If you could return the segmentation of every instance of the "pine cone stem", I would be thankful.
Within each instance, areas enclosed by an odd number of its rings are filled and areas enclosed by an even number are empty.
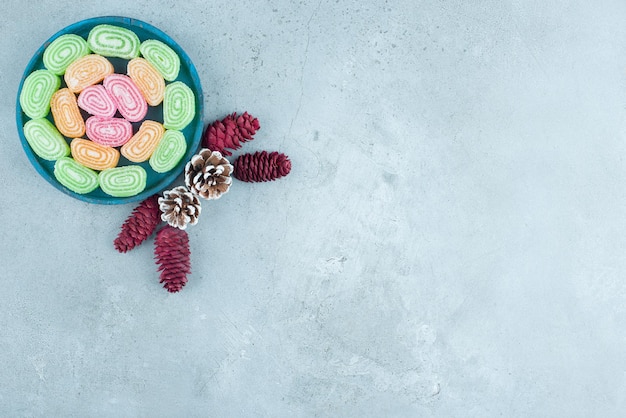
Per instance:
[[[123,224],[120,232],[114,242],[115,249],[121,253],[125,253],[140,244],[150,236],[161,221],[160,216],[160,212],[158,202],[158,195],[153,195],[141,202],[133,211]]]

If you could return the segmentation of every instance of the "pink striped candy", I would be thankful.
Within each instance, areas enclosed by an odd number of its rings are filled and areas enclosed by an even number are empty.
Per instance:
[[[144,119],[147,113],[148,107],[147,103],[140,90],[130,77],[120,74],[113,74],[108,76],[104,79],[103,84],[115,103],[121,115],[127,120],[131,122],[138,122]]]
[[[115,114],[117,110],[117,107],[105,88],[101,85],[92,85],[83,89],[78,97],[78,106],[87,112],[92,115],[108,118],[112,118]]]
[[[120,146],[129,141],[133,134],[133,129],[132,125],[128,120],[120,118],[105,118],[97,116],[91,116],[86,121],[86,134],[89,139],[99,144],[113,147]]]

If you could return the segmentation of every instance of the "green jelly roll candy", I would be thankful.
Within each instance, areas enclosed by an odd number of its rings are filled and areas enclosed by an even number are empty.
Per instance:
[[[23,83],[20,95],[20,105],[24,113],[31,119],[37,119],[45,117],[50,112],[50,101],[53,94],[59,89],[61,81],[59,77],[49,70],[36,70],[27,76]]]
[[[54,40],[45,50],[43,54],[43,62],[45,67],[56,75],[63,75],[67,67],[76,60],[88,54],[90,51],[86,41],[80,36],[73,34],[65,34]]]
[[[94,190],[98,187],[98,173],[80,164],[71,158],[69,157],[63,157],[56,161],[54,168],[54,174],[57,180],[64,186],[74,192],[80,194],[87,194]]]
[[[32,119],[26,122],[23,128],[24,136],[30,146],[37,156],[45,160],[54,161],[66,156],[70,154],[70,149],[66,141],[54,125],[46,118]]]
[[[180,59],[174,50],[164,43],[160,41],[151,39],[143,42],[140,47],[140,51],[143,57],[159,71],[165,80],[169,81],[173,81],[177,78],[180,68]]]
[[[144,168],[138,165],[124,166],[107,169],[100,172],[99,177],[100,186],[103,191],[108,194],[115,197],[127,197],[137,195],[145,189],[147,181],[147,174]]]
[[[151,156],[149,160],[149,163],[153,170],[158,173],[164,173],[173,169],[183,157],[187,148],[186,140],[182,132],[173,130],[167,130],[163,135],[156,149]]]
[[[177,81],[167,85],[165,91],[163,105],[163,124],[166,129],[181,130],[185,128],[193,119],[195,115],[195,97],[193,91],[183,82]]]
[[[97,54],[108,57],[117,57],[125,59],[131,59],[139,56],[139,51],[140,41],[137,35],[130,30],[117,26],[102,24],[94,27],[90,32],[88,36],[87,43],[90,49]]]

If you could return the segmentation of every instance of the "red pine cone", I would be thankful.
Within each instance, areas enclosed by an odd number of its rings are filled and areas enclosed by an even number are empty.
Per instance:
[[[155,239],[155,257],[156,261],[159,266],[158,271],[160,271],[160,283],[164,283],[163,287],[172,293],[180,291],[188,281],[186,275],[191,273],[190,253],[188,235],[186,231],[167,225],[158,232]]]
[[[261,182],[272,181],[285,176],[291,171],[291,162],[285,154],[274,152],[269,153],[265,151],[261,151],[253,154],[244,154],[235,159],[233,176],[238,179],[245,182]]]
[[[150,236],[161,221],[158,200],[158,195],[153,195],[140,203],[122,225],[121,230],[114,242],[115,249],[121,253],[125,253],[140,244]]]
[[[251,115],[246,112],[245,111],[242,115],[238,116],[234,113],[228,117],[235,122],[238,129],[243,142],[251,140],[253,136],[260,128],[260,124],[257,118],[253,118]]]
[[[225,156],[233,155],[228,149],[236,150],[241,148],[241,142],[246,142],[253,139],[253,135],[261,128],[257,118],[253,118],[249,113],[245,112],[238,116],[234,113],[225,117],[222,121],[217,120],[207,127],[202,139],[202,147],[210,149],[212,151],[218,151]]]

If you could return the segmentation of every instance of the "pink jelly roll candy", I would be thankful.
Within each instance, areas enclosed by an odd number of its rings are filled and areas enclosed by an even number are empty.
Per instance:
[[[144,119],[147,113],[148,107],[146,100],[140,90],[130,77],[120,74],[113,74],[106,77],[103,82],[104,87],[112,98],[122,116],[130,122],[138,122]]]
[[[114,147],[120,146],[129,141],[133,134],[133,129],[132,125],[128,120],[120,118],[106,118],[95,116],[90,116],[86,122],[86,133],[87,137],[98,144]]]
[[[103,86],[98,84],[86,87],[81,92],[78,97],[78,106],[90,114],[96,116],[111,118],[115,115],[117,108],[113,100],[107,91]]]

